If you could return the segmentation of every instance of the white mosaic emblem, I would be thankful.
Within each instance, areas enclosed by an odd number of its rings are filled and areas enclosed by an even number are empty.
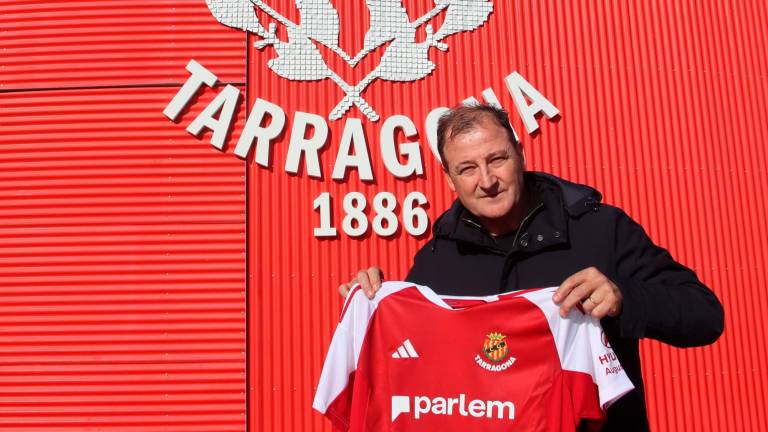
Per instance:
[[[434,0],[435,7],[425,15],[411,22],[400,0],[365,0],[370,13],[370,26],[365,36],[363,49],[353,57],[339,47],[339,15],[330,0],[295,0],[299,11],[300,23],[293,23],[261,0],[205,0],[214,18],[224,25],[253,33],[262,39],[255,43],[257,50],[273,45],[277,52],[277,57],[268,61],[267,65],[274,73],[289,80],[306,81],[316,81],[330,79],[344,91],[345,96],[328,115],[331,120],[338,120],[355,104],[371,121],[377,121],[380,115],[362,98],[362,93],[376,80],[407,82],[426,78],[435,68],[435,64],[428,57],[429,50],[433,47],[443,51],[449,49],[442,39],[457,33],[474,30],[484,24],[493,9],[492,0]],[[313,41],[320,43],[328,48],[352,67],[358,64],[367,54],[386,43],[391,42],[381,58],[379,65],[358,83],[350,85],[329,68]],[[276,37],[277,23],[270,23],[267,29],[260,22],[254,8],[258,8],[287,29],[287,42]],[[444,10],[446,14],[443,23],[436,32],[428,22]],[[422,42],[416,42],[416,29],[425,24],[426,39]]]

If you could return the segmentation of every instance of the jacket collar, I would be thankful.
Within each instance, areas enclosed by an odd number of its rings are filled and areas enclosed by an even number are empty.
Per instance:
[[[599,192],[588,186],[570,182],[546,173],[534,172],[524,172],[524,184],[532,195],[532,207],[522,224],[518,234],[518,239],[514,247],[533,251],[557,244],[568,242],[568,217],[577,218],[590,211],[596,211],[599,207],[602,196]],[[456,199],[451,207],[436,220],[433,229],[434,236],[438,238],[446,238],[467,243],[501,252],[493,238],[474,215],[470,212]]]

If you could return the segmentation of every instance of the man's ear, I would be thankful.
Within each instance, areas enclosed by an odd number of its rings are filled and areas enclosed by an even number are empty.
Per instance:
[[[527,169],[526,168],[526,163],[527,165],[525,151],[521,143],[517,145],[519,145],[519,153],[521,157],[522,167],[523,170]]]

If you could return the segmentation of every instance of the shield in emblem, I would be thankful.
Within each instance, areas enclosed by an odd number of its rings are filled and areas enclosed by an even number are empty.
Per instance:
[[[497,363],[502,361],[509,355],[509,349],[506,340],[506,336],[498,332],[493,332],[485,336],[482,352],[485,357],[492,362]]]

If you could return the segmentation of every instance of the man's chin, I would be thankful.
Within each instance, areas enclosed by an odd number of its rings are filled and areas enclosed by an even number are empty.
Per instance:
[[[506,221],[507,217],[504,215],[489,214],[491,215],[487,215],[479,216],[480,221],[487,221],[487,222],[495,225],[502,224]]]
[[[476,215],[481,220],[496,224],[506,222],[509,218],[509,210],[503,211],[486,210]]]
[[[489,220],[500,221],[508,217],[510,213],[510,206],[503,202],[499,202],[492,206],[486,206],[478,212],[480,217],[484,218]]]

